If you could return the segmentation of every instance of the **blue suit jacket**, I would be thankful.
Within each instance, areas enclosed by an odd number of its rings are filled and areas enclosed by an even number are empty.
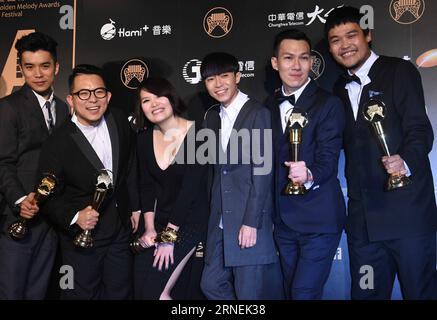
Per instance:
[[[326,91],[318,87],[312,79],[296,102],[296,106],[307,113],[309,122],[303,131],[298,159],[306,163],[314,178],[314,183],[305,195],[293,196],[283,194],[283,190],[288,182],[288,167],[284,166],[284,161],[291,161],[290,145],[287,130],[283,134],[281,124],[279,104],[276,99],[276,95],[280,94],[280,90],[270,97],[268,104],[271,111],[273,132],[275,163],[275,223],[282,221],[292,229],[300,232],[321,233],[337,233],[343,229],[345,218],[345,208],[344,199],[337,176],[339,155],[342,145],[342,136],[345,122],[343,106],[340,100]]]

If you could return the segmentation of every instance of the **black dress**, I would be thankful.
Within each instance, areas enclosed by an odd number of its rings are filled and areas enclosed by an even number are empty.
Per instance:
[[[196,246],[196,251],[187,263],[171,293],[172,299],[204,299],[200,289],[200,281],[203,264],[203,247],[206,237],[209,207],[207,192],[207,165],[199,165],[193,154],[199,145],[195,143],[196,130],[194,124],[189,130],[176,155],[175,161],[166,169],[162,170],[156,162],[153,146],[153,128],[138,133],[137,151],[140,180],[140,197],[142,213],[151,211],[155,211],[155,229],[158,234],[169,223],[179,226],[178,239],[174,248],[174,264],[170,265],[168,271],[163,267],[161,272],[152,266],[154,258],[154,247],[147,249],[136,255],[134,265],[134,285],[135,299],[158,299],[175,268],[186,255]],[[138,235],[142,235],[145,229],[143,215],[141,214]],[[154,209],[156,198],[156,209]]]

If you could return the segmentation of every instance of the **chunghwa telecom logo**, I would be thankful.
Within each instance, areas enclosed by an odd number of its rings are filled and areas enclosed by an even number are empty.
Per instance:
[[[314,50],[311,51],[311,55],[313,58],[313,60],[311,68],[311,78],[315,80],[319,78],[323,73],[325,68],[325,62],[323,57],[318,51]]]
[[[200,68],[202,61],[201,61],[197,59],[192,59],[185,63],[185,64],[182,71],[183,79],[184,77],[185,81],[191,84],[197,84],[202,81],[201,77]]]
[[[231,31],[233,24],[233,19],[231,13],[225,8],[221,7],[217,7],[208,11],[204,18],[203,24],[205,32],[210,36],[214,38],[220,38],[225,36]]]
[[[120,76],[122,82],[127,88],[132,89],[137,89],[139,85],[144,79],[148,77],[149,73],[148,67],[144,61],[137,59],[131,59],[125,63],[121,69]]]
[[[415,22],[420,19],[423,14],[425,10],[425,0],[392,0],[389,7],[390,13],[393,19],[397,22],[401,24],[410,24]]]

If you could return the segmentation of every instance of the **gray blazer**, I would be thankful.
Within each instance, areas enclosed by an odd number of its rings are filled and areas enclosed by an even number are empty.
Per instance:
[[[273,170],[268,170],[267,174],[259,175],[253,175],[255,171],[264,165],[257,165],[252,156],[253,147],[252,143],[244,143],[240,138],[238,145],[237,152],[232,152],[233,157],[237,156],[238,161],[230,163],[230,145],[232,145],[232,139],[236,139],[235,132],[232,133],[226,152],[222,150],[218,133],[220,128],[220,109],[218,104],[207,110],[204,125],[216,133],[214,144],[217,156],[221,152],[226,160],[226,164],[219,164],[217,159],[210,173],[210,215],[205,257],[206,264],[214,252],[221,230],[219,226],[221,216],[223,213],[224,265],[229,267],[238,266],[264,264],[269,264],[277,261],[277,254],[273,238],[272,214],[273,206]],[[242,129],[248,129],[251,134],[253,129],[260,129],[261,135],[259,146],[262,151],[267,144],[270,155],[267,160],[271,162],[271,134],[266,141],[263,136],[264,129],[271,129],[270,111],[251,98],[245,104],[238,115],[233,128],[238,131]],[[241,249],[238,244],[238,235],[242,224],[257,228],[257,244],[251,248]]]

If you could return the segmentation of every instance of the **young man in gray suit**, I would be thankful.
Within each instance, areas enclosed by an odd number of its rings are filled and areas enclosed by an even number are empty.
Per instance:
[[[210,217],[209,221],[204,269],[201,282],[201,287],[207,298],[224,300],[235,299],[267,299],[282,298],[282,287],[277,252],[274,244],[272,228],[272,181],[271,123],[269,111],[261,105],[237,89],[240,80],[239,65],[236,58],[226,53],[213,53],[206,56],[202,63],[201,72],[208,94],[220,103],[213,106],[207,111],[205,118],[205,126],[215,132],[214,148],[219,159],[215,159],[211,177]]]

